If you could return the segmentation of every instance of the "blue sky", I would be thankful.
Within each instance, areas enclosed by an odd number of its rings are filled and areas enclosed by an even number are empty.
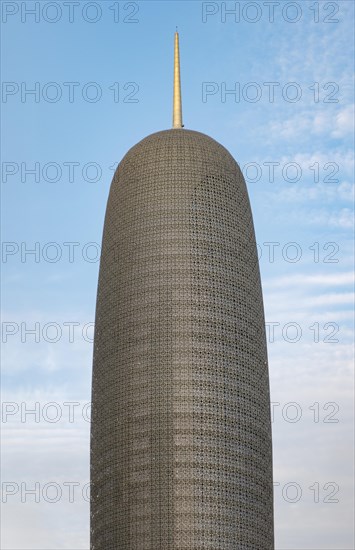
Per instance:
[[[2,425],[3,442],[8,443],[1,458],[8,497],[3,506],[2,546],[7,549],[88,549],[88,504],[81,491],[89,479],[89,432],[85,404],[90,401],[92,338],[98,268],[97,258],[109,188],[115,166],[131,146],[150,133],[171,127],[173,36],[177,24],[180,34],[184,126],[209,134],[226,147],[238,161],[247,180],[259,248],[268,336],[269,362],[273,411],[276,544],[277,550],[350,549],[354,547],[352,524],[352,353],[353,109],[353,2],[279,2],[271,18],[270,4],[263,2],[116,2],[112,0],[74,5],[72,23],[66,2],[2,2],[2,190],[3,354],[2,387],[5,409]],[[58,503],[42,496],[48,482],[57,483],[63,493]],[[21,482],[31,487],[39,483],[39,502],[21,490]],[[73,503],[67,499],[68,481],[80,484]],[[58,409],[49,403],[56,403],[62,412],[58,422],[50,422]],[[25,407],[36,408],[39,418],[25,414]],[[75,403],[74,421],[70,422],[68,403]],[[225,14],[223,8],[240,10],[240,14]],[[36,325],[39,336],[25,334]],[[36,18],[24,10],[37,9]]]

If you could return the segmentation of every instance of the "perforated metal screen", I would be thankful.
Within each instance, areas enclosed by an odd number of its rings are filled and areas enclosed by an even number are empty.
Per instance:
[[[106,212],[98,289],[94,354],[91,459],[91,550],[217,550],[272,549],[273,545],[272,456],[268,372],[262,296],[253,224],[245,182],[237,164],[224,148],[208,136],[192,131],[179,129],[159,132],[146,138],[131,149],[120,163],[113,180]]]

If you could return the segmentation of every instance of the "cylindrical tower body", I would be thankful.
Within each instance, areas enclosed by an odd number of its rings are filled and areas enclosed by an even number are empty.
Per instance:
[[[111,186],[105,221],[97,300],[93,374],[91,464],[91,550],[268,550],[273,548],[272,456],[268,369],[262,295],[253,223],[245,181],[237,164],[225,148],[206,135],[189,130],[173,129],[148,136],[130,150],[119,164]]]

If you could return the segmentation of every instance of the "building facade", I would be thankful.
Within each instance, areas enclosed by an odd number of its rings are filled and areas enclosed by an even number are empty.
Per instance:
[[[91,550],[245,550],[268,550],[273,548],[273,506],[272,459],[269,384],[262,293],[253,223],[246,185],[238,164],[224,147],[204,134],[176,127],[149,136],[133,147],[119,164],[112,182],[105,219],[97,299],[93,373],[91,461]]]

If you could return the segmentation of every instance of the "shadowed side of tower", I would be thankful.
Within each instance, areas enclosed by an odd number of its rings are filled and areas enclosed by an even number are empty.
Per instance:
[[[111,186],[105,221],[97,300],[93,374],[91,462],[91,550],[132,550],[273,549],[272,457],[268,370],[262,296],[253,222],[245,183],[238,165],[224,148],[208,136],[188,130],[173,129],[148,136],[129,151],[118,167]]]

